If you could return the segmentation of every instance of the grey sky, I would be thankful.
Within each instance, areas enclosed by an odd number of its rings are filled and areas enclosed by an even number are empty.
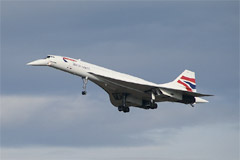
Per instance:
[[[63,159],[152,159],[180,160],[185,159],[230,159],[237,160],[239,147],[239,2],[192,2],[188,1],[180,2],[119,2],[101,1],[83,2],[73,1],[68,2],[12,1],[2,1],[1,6],[1,147],[2,153],[0,158],[7,159]],[[142,110],[133,108],[129,114],[121,114],[110,104],[108,96],[104,91],[92,83],[88,85],[88,96],[81,97],[82,82],[80,78],[46,67],[29,67],[24,64],[33,60],[44,57],[49,54],[62,55],[81,59],[108,68],[137,76],[156,83],[162,83],[170,81],[177,77],[185,68],[196,72],[197,84],[197,91],[216,95],[208,98],[210,103],[196,106],[195,108],[180,104],[168,103],[160,103],[157,110]],[[118,152],[125,152],[124,157]],[[110,149],[112,154],[106,155]]]

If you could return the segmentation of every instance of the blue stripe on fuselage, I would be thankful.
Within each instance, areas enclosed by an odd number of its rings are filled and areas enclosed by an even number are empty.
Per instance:
[[[62,59],[66,62],[67,62],[69,61],[65,60],[65,58]]]

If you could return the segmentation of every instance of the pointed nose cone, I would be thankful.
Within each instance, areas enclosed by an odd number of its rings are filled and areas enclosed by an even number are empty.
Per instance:
[[[40,59],[38,60],[37,60],[27,63],[27,65],[36,66],[47,66],[49,62],[48,60],[44,59]]]

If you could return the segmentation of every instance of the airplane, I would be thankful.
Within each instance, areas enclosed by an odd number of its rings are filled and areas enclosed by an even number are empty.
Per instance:
[[[162,84],[158,84],[144,80],[143,79],[126,74],[114,71],[109,69],[85,62],[81,60],[62,56],[52,55],[48,55],[46,58],[33,61],[26,64],[32,66],[47,66],[82,77],[83,83],[83,88],[82,95],[86,95],[87,93],[86,87],[89,80],[96,84],[107,92],[110,98],[112,105],[118,108],[118,111],[126,113],[130,111],[129,107],[136,107],[144,109],[155,109],[158,107],[157,102],[166,102],[164,101],[181,103],[186,104],[190,104],[193,108],[195,103],[205,103],[209,101],[199,98],[205,96],[212,96],[213,95],[203,94],[196,92],[195,72],[188,70],[183,71],[176,79],[171,82]]]

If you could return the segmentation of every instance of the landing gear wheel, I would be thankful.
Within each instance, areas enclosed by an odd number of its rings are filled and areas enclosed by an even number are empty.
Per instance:
[[[82,91],[82,95],[86,95],[88,93],[86,91]]]
[[[123,111],[123,106],[119,106],[118,109],[119,112]]]
[[[129,107],[119,106],[118,109],[119,112],[124,111],[122,112],[126,113],[130,111]]]
[[[155,109],[159,106],[155,103],[152,103],[150,107],[150,109]]]
[[[126,113],[130,111],[129,107],[124,107],[123,110],[124,113]]]

